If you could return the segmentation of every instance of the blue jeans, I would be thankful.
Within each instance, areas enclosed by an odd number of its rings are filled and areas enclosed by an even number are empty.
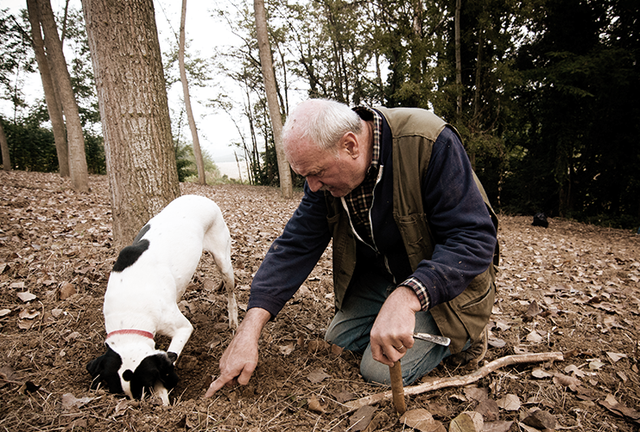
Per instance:
[[[363,354],[360,366],[361,373],[365,381],[390,385],[389,367],[373,359],[370,344],[370,332],[378,313],[386,299],[396,286],[391,280],[378,272],[368,270],[366,271],[356,271],[348,289],[341,308],[337,313],[327,329],[325,338],[328,342],[333,343],[348,350]],[[414,345],[401,360],[403,380],[403,385],[409,385],[435,368],[445,358],[451,355],[449,348],[429,342],[416,339]],[[439,335],[441,334],[430,312],[418,312],[415,316],[416,321],[415,332],[421,332]]]

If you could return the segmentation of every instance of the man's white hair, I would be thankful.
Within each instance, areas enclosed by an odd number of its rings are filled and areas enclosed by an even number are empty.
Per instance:
[[[307,138],[321,149],[334,152],[339,141],[348,131],[359,135],[362,129],[362,121],[358,114],[345,104],[336,101],[325,99],[310,99],[299,104],[289,116],[283,128],[283,141],[287,150],[286,143],[291,140]]]

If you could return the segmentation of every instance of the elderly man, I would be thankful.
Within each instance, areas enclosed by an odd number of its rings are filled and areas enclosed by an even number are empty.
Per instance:
[[[277,314],[305,280],[333,238],[333,273],[336,313],[326,332],[326,340],[352,351],[362,353],[361,375],[370,382],[389,383],[389,366],[401,359],[404,385],[410,384],[433,369],[445,358],[477,346],[490,315],[495,295],[495,264],[497,260],[496,218],[476,177],[457,133],[442,120],[429,111],[412,108],[351,108],[334,101],[313,99],[302,103],[288,118],[283,131],[285,153],[293,170],[306,178],[303,199],[279,238],[275,240],[254,278],[247,312],[234,338],[220,360],[220,376],[212,383],[204,397],[209,397],[224,385],[247,384],[258,362],[258,342],[263,326]],[[415,331],[446,336],[452,340],[448,347],[413,338]]]

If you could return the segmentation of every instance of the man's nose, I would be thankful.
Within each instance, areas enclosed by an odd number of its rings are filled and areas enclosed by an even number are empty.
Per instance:
[[[323,185],[323,183],[315,177],[314,176],[310,176],[306,178],[308,185],[312,192],[317,192]]]

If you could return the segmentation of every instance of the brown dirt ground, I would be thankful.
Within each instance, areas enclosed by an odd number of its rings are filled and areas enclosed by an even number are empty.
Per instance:
[[[91,192],[83,195],[70,190],[68,182],[53,174],[0,171],[0,429],[11,431],[85,430],[96,431],[201,431],[356,431],[365,429],[343,405],[346,401],[380,392],[382,388],[364,383],[359,374],[357,354],[333,350],[321,341],[333,311],[330,255],[325,255],[298,294],[262,334],[260,363],[248,386],[222,389],[211,399],[200,398],[218,371],[218,360],[233,335],[227,327],[224,295],[214,289],[221,280],[210,256],[204,255],[181,306],[196,329],[177,366],[181,381],[171,395],[172,406],[163,408],[155,398],[135,402],[102,390],[92,391],[85,363],[103,352],[104,335],[102,300],[109,273],[118,252],[112,247],[110,207],[106,177],[90,176]],[[639,331],[640,297],[640,236],[630,232],[585,225],[553,218],[548,229],[531,226],[531,217],[502,216],[499,236],[502,254],[487,362],[512,354],[559,351],[565,360],[553,363],[519,364],[499,369],[467,387],[450,387],[406,398],[408,410],[426,409],[437,422],[432,429],[447,428],[461,412],[478,411],[484,416],[484,430],[572,429],[594,431],[638,431],[640,419]],[[232,251],[240,304],[246,306],[251,280],[272,240],[279,234],[301,196],[291,201],[281,200],[278,189],[235,185],[205,186],[182,184],[183,192],[208,196],[219,204],[233,236]],[[368,430],[410,430],[399,418],[389,400],[375,405]],[[468,374],[441,364],[431,375],[437,377]],[[535,423],[530,415],[536,409],[552,422]],[[161,338],[156,343],[165,349],[168,341]]]

